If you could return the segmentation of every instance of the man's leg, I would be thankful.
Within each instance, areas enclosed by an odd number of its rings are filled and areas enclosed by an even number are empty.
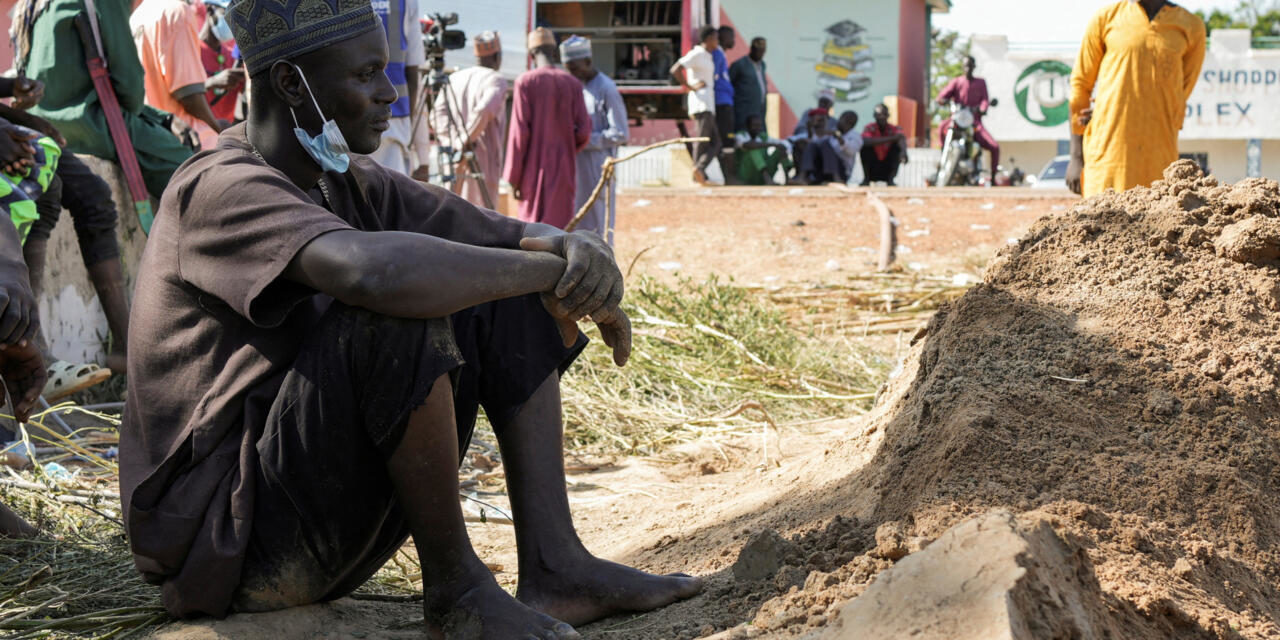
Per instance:
[[[117,213],[109,185],[72,154],[64,154],[56,173],[63,183],[61,204],[70,212],[75,228],[82,258],[106,316],[112,339],[110,352],[107,358],[107,367],[118,373],[125,373],[129,311],[126,287],[116,235]]]
[[[734,128],[734,107],[730,105],[716,105],[717,129],[720,137],[721,148],[718,154],[721,168],[726,184],[735,184],[737,180],[737,173],[735,168],[734,145],[734,132],[738,130]]]
[[[1000,147],[998,143],[987,129],[981,125],[975,126],[975,139],[979,146],[989,151],[991,160],[990,169],[990,174],[993,180],[996,172],[999,168],[1000,151]]]
[[[859,153],[864,171],[864,177],[861,186],[868,186],[874,181],[881,180],[881,162],[876,155],[873,146],[863,146]]]
[[[503,457],[516,528],[520,580],[516,598],[535,609],[571,624],[582,624],[622,612],[652,610],[700,593],[702,581],[689,576],[657,576],[593,557],[580,540],[573,525],[565,485],[559,376],[551,375],[508,423],[494,425]]]
[[[577,639],[571,627],[523,605],[501,589],[470,546],[458,500],[457,467],[471,423],[457,423],[449,371],[457,373],[462,362],[448,320],[402,320],[335,303],[306,342],[272,401],[257,445],[258,463],[253,481],[253,523],[233,608],[238,611],[272,610],[338,598],[359,587],[399,549],[408,534],[413,536],[424,572],[424,607],[428,636],[434,640],[534,638]]]
[[[656,576],[595,558],[586,550],[574,529],[565,487],[562,416],[559,377],[585,345],[584,339],[568,350],[563,347],[551,318],[545,313],[537,296],[526,296],[484,305],[453,316],[456,337],[467,366],[460,371],[455,395],[461,432],[474,418],[477,399],[483,407],[499,439],[513,511],[519,555],[520,584],[516,597],[533,608],[571,624],[579,624],[624,611],[646,611],[699,593],[702,581],[693,578]]]
[[[694,169],[693,176],[696,183],[706,184],[706,176],[705,171],[717,154],[718,137],[715,122],[715,116],[713,112],[703,112],[695,115],[697,137],[709,138],[707,142],[697,142],[694,147]]]
[[[902,151],[901,147],[896,144],[891,144],[890,149],[885,159],[880,168],[884,180],[888,186],[896,186],[896,178],[901,166]]]

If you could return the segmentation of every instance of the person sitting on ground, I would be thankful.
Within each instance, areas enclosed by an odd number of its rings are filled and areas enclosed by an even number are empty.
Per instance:
[[[43,394],[51,402],[108,379],[112,372],[124,373],[126,364],[128,315],[127,293],[116,232],[117,210],[108,184],[73,154],[64,152],[60,156],[52,181],[35,203],[39,217],[33,222],[23,242],[23,253],[29,272],[29,283],[37,299],[41,296],[48,242],[64,207],[69,211],[74,225],[82,259],[103,309],[111,335],[111,348],[106,361],[107,371],[93,365],[71,363],[56,359],[41,336],[36,340],[47,360],[50,381]],[[0,104],[0,118],[47,135],[65,148],[68,142],[49,121],[12,106]],[[35,80],[20,78],[15,80],[0,79],[0,97],[15,97],[13,104],[20,107],[39,101],[31,95],[43,95],[43,84]]]
[[[889,122],[889,111],[886,105],[878,104],[873,111],[874,121],[866,126],[863,131],[863,146],[860,152],[864,173],[863,186],[868,186],[873,182],[882,182],[889,186],[896,186],[895,182],[900,165],[908,163],[905,135],[899,127]]]
[[[858,117],[856,112],[850,110],[842,113],[837,122],[835,134],[829,139],[832,147],[839,159],[841,182],[846,183],[852,178],[859,154],[864,144],[864,140],[861,134],[857,129]]]
[[[44,386],[46,374],[43,358],[35,345],[35,336],[39,328],[39,321],[36,300],[29,283],[18,231],[12,223],[0,221],[0,374],[9,398],[13,403],[14,417],[20,422],[25,422],[34,408]],[[37,533],[36,529],[2,503],[0,503],[0,537],[31,537]],[[21,142],[5,132],[0,132],[0,167],[10,167],[19,164],[24,153]]]
[[[793,132],[793,136],[805,136],[808,132],[810,119],[817,114],[821,114],[830,117],[834,106],[834,92],[829,89],[824,89],[818,93],[818,106],[812,109],[806,110],[799,120]]]
[[[75,19],[86,12],[84,0],[19,0],[14,9],[11,35],[14,46],[14,60],[18,75],[42,82],[46,92],[29,112],[52,123],[66,139],[66,153],[86,154],[118,162],[115,146],[108,129],[106,115],[85,62],[85,52]],[[131,6],[131,0],[95,0],[99,37],[109,65],[109,76],[148,191],[154,197],[160,197],[173,171],[192,154],[174,132],[175,127],[189,131],[184,125],[173,125],[173,116],[145,104],[145,78],[128,22]]]
[[[231,88],[242,81],[242,72],[232,69],[225,70],[212,77],[206,75],[200,49],[200,24],[195,6],[183,0],[144,0],[129,17],[129,24],[145,74],[145,94],[147,103],[156,108],[172,114],[190,126],[198,137],[202,148],[212,148],[218,133],[231,123],[215,116],[206,97],[206,90]]]
[[[811,112],[805,138],[806,143],[802,153],[799,168],[799,175],[807,184],[814,185],[848,181],[847,177],[842,180],[842,164],[832,142],[834,132],[829,124],[829,116],[824,112],[815,110]]]
[[[790,182],[790,175],[794,168],[790,155],[791,151],[790,144],[785,141],[768,137],[762,115],[753,114],[747,117],[745,130],[741,131],[735,136],[736,150],[736,163],[739,180],[746,185],[766,185],[775,184],[774,179],[780,166],[784,170],[784,182]]]
[[[215,150],[202,153],[181,168],[163,197],[140,269],[131,327],[130,382],[121,430],[120,481],[126,528],[138,570],[163,589],[163,605],[175,616],[271,610],[329,600],[349,593],[371,577],[412,535],[423,570],[425,624],[430,638],[578,638],[571,626],[622,612],[651,610],[700,592],[700,578],[651,575],[591,556],[575,532],[565,488],[559,377],[586,345],[575,322],[590,317],[620,366],[630,356],[631,324],[619,306],[624,282],[611,251],[600,237],[500,216],[358,156],[376,150],[397,94],[383,70],[388,59],[385,36],[368,0],[328,0],[282,5],[274,0],[236,0],[228,12],[251,79],[250,118],[223,133]],[[520,582],[514,598],[500,587],[469,543],[458,497],[457,469],[482,405],[498,437],[514,515]]]

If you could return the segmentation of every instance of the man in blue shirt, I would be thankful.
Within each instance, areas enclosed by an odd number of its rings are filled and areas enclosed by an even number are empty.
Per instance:
[[[717,128],[722,138],[720,165],[727,185],[736,182],[737,175],[734,169],[734,138],[735,126],[734,107],[735,91],[729,76],[729,67],[725,51],[735,46],[735,33],[733,28],[727,25],[719,27],[719,47],[712,53],[715,67],[714,86]]]

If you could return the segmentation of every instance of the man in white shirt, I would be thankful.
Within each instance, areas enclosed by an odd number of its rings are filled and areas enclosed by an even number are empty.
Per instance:
[[[842,165],[841,177],[843,182],[848,182],[852,176],[860,152],[863,146],[864,142],[861,132],[857,130],[858,116],[854,111],[844,111],[838,119],[835,135],[830,138],[830,143],[834,149]]]
[[[679,84],[688,90],[688,113],[697,125],[697,137],[709,138],[709,142],[702,142],[695,145],[693,178],[695,182],[703,185],[707,184],[706,170],[712,160],[719,156],[722,144],[716,121],[715,99],[714,92],[715,67],[712,52],[719,47],[719,33],[716,27],[708,25],[699,30],[699,43],[673,65],[670,72]]]

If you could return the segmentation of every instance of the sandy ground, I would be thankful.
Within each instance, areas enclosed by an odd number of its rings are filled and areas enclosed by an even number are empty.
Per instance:
[[[749,189],[709,190],[631,190],[619,194],[616,248],[620,266],[635,264],[634,272],[659,276],[682,275],[699,280],[712,273],[750,284],[793,281],[839,282],[846,275],[875,269],[880,236],[878,215],[868,202],[865,191],[846,192],[830,188],[798,188],[774,187]],[[940,191],[876,191],[898,219],[898,263],[907,269],[940,274],[978,271],[994,251],[1022,233],[1039,217],[1065,210],[1076,199],[1068,194],[1027,190],[982,189],[966,191],[952,189]]]

